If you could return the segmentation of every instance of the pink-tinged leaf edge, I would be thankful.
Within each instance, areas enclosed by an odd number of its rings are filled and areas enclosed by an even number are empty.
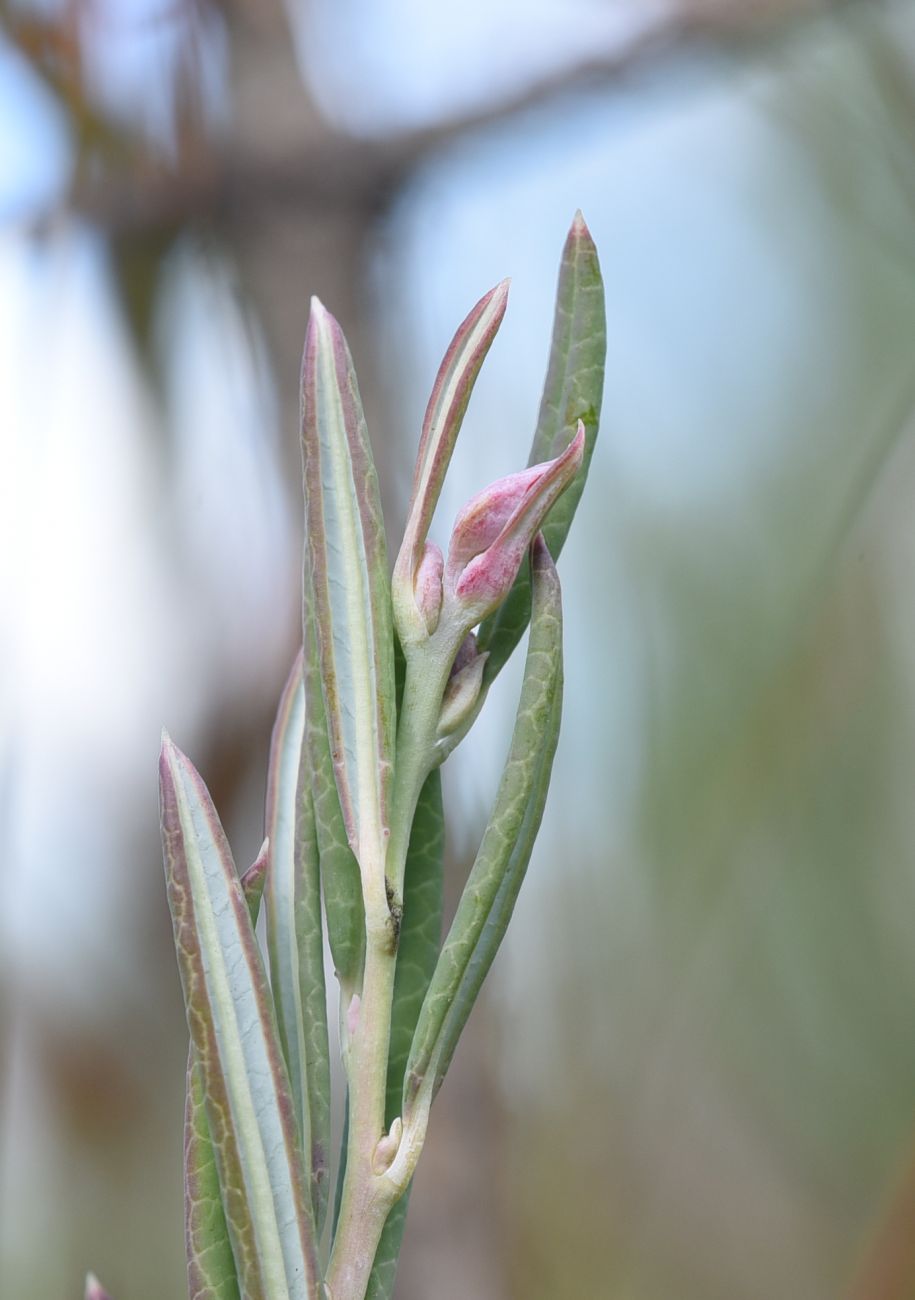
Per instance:
[[[311,1211],[297,1139],[291,1095],[279,1046],[268,985],[242,887],[223,830],[204,783],[186,756],[164,734],[160,762],[160,802],[168,894],[191,1038],[204,1080],[207,1114],[223,1196],[223,1203],[242,1294],[267,1298],[286,1294],[310,1300],[318,1275]],[[258,1052],[258,1077],[246,1072],[250,1052]],[[220,926],[227,926],[232,939],[231,953],[222,947]],[[217,1009],[229,997],[234,1010]],[[201,860],[195,868],[188,864],[196,852]],[[239,1015],[247,1015],[243,1031]]]

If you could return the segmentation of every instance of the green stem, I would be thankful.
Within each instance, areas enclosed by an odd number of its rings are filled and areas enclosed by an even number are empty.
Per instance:
[[[364,1300],[378,1244],[388,1214],[410,1180],[391,1177],[384,1163],[379,1169],[378,1145],[385,1133],[385,1094],[399,923],[407,851],[414,814],[422,786],[432,766],[436,730],[444,688],[454,655],[444,646],[436,654],[428,643],[424,653],[408,658],[397,743],[391,833],[385,861],[386,906],[366,898],[366,947],[361,999],[349,1041],[349,1137],[340,1213],[326,1280],[332,1300]]]
[[[381,1231],[393,1201],[387,1184],[373,1169],[374,1154],[384,1131],[385,1082],[395,964],[390,925],[367,922],[367,941],[362,1000],[358,1010],[358,1021],[350,1043],[350,1103],[348,1153],[338,1225],[326,1280],[333,1300],[363,1300]]]

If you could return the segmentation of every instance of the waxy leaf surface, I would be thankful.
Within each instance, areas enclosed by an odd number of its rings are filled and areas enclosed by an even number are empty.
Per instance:
[[[293,1102],[277,1033],[270,992],[243,892],[222,827],[202,780],[187,758],[165,737],[160,760],[160,803],[168,896],[191,1039],[203,1079],[207,1115],[241,1294],[248,1300],[314,1300],[318,1278],[312,1211],[298,1143]]]
[[[585,425],[586,441],[583,462],[576,478],[552,508],[541,528],[551,555],[558,559],[585,484],[597,435],[602,398],[606,347],[606,323],[603,285],[596,248],[580,211],[572,222],[562,254],[548,367],[529,462],[531,466],[558,456],[573,439],[579,419]],[[480,627],[479,648],[491,652],[484,675],[487,685],[496,677],[519,641],[529,621],[531,605],[529,563],[523,563],[509,597]]]
[[[302,375],[302,435],[306,514],[306,542],[327,725],[339,798],[349,842],[359,862],[366,888],[377,904],[384,905],[384,871],[395,720],[392,617],[384,532],[377,482],[352,360],[340,327],[317,299],[313,299],[306,337]]]
[[[539,822],[558,731],[557,717],[562,686],[562,633],[560,589],[555,567],[541,538],[533,547],[533,614],[520,699],[511,744],[493,810],[425,997],[412,1044],[404,1083],[403,1108],[406,1117],[424,1084],[431,1091],[441,1076],[441,1063],[449,1061],[470,1007],[455,1016],[450,1014],[485,935],[488,922],[497,915],[500,891],[508,877],[523,875]],[[486,943],[498,946],[508,915],[500,926],[493,921]]]
[[[306,699],[301,653],[297,658],[282,695],[271,741],[265,821],[271,848],[266,898],[267,938],[273,996],[282,1046],[291,1084],[302,1147],[310,1166],[312,1201],[319,1236],[327,1208],[330,1131],[330,1076],[318,852],[309,775],[305,753]]]
[[[206,1099],[202,1072],[192,1043],[188,1057],[184,1129],[185,1207],[185,1232],[190,1300],[238,1300],[239,1292],[230,1239],[222,1203],[218,1171],[206,1113]],[[269,845],[266,840],[257,858],[240,880],[252,925],[256,926],[269,860]]]
[[[361,978],[365,929],[362,887],[359,865],[349,843],[336,782],[326,722],[309,574],[305,573],[304,585],[304,673],[306,708],[305,747],[303,761],[309,774],[329,944],[343,996],[347,1000],[358,987]]]

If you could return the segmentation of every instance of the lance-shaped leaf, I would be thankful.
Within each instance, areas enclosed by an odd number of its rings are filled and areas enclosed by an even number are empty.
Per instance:
[[[184,1128],[185,1205],[185,1235],[189,1297],[193,1300],[240,1300],[234,1259],[221,1197],[219,1177],[206,1111],[206,1095],[202,1072],[191,1045],[188,1060]]]
[[[365,930],[363,897],[359,865],[350,847],[343,819],[328,736],[315,629],[310,574],[305,572],[303,587],[304,635],[304,674],[306,713],[306,726],[303,762],[309,773],[329,945],[344,998],[347,1002],[361,981]]]
[[[306,545],[314,598],[315,618],[326,718],[340,803],[349,840],[372,898],[384,905],[384,867],[395,721],[392,618],[384,531],[377,482],[352,360],[340,326],[317,299],[313,299],[306,337],[302,374],[302,434],[306,514]]]
[[[184,1132],[185,1204],[185,1233],[190,1300],[240,1300],[234,1260],[220,1191],[219,1176],[206,1113],[206,1097],[203,1076],[192,1043],[188,1057]],[[258,857],[242,878],[241,883],[252,926],[256,925],[269,861],[269,842],[265,840]]]
[[[582,464],[575,480],[551,510],[542,527],[550,554],[558,559],[585,484],[596,439],[602,398],[606,347],[606,326],[603,285],[596,248],[581,213],[577,212],[568,234],[561,259],[549,361],[529,462],[530,466],[559,455],[574,437],[579,419],[586,429],[586,444]],[[530,618],[530,572],[525,561],[507,599],[480,628],[480,649],[490,651],[485,674],[486,685],[496,677],[519,641]]]
[[[386,1094],[386,1127],[401,1113],[403,1082],[410,1048],[418,1017],[440,951],[443,887],[444,825],[440,772],[437,768],[427,779],[419,797],[410,837],[405,873],[403,913],[396,967]],[[410,1188],[390,1212],[381,1236],[365,1300],[391,1300],[405,1222]]]
[[[297,1139],[294,1109],[267,981],[247,907],[226,838],[204,784],[187,758],[164,736],[160,764],[160,803],[168,896],[190,1034],[203,1077],[208,1120],[240,1289],[246,1300],[313,1300],[318,1279],[312,1211]]]
[[[300,652],[283,691],[271,740],[266,803],[266,829],[272,849],[266,899],[267,935],[272,990],[280,1036],[290,1080],[302,1147],[310,1165],[312,1197],[317,1231],[320,1236],[327,1205],[330,1132],[330,1076],[318,853],[308,766],[303,760],[306,724],[306,696]]]
[[[461,1034],[507,929],[530,859],[544,810],[559,733],[562,708],[562,691],[560,678],[538,758],[537,770],[532,783],[520,830],[499,887],[468,965],[448,1012],[439,1050],[435,1056],[432,1093],[433,1099],[446,1073]]]
[[[429,1101],[441,1061],[448,1061],[467,1014],[452,1020],[450,1014],[478,950],[507,876],[523,874],[539,821],[555,743],[554,715],[562,682],[562,634],[560,589],[555,567],[541,537],[533,546],[533,612],[522,689],[510,748],[491,817],[426,994],[413,1040],[404,1083],[403,1108],[405,1123],[422,1087]]]
[[[415,469],[409,512],[402,545],[395,566],[395,587],[398,591],[398,630],[401,638],[409,640],[414,629],[422,634],[423,624],[428,624],[429,591],[416,590],[417,603],[423,616],[423,623],[416,623],[411,613],[410,602],[424,557],[429,555],[428,570],[433,573],[437,566],[435,550],[428,552],[424,549],[428,532],[467,406],[478,374],[503,318],[507,301],[509,281],[503,280],[477,303],[456,331],[439,369],[425,414]]]

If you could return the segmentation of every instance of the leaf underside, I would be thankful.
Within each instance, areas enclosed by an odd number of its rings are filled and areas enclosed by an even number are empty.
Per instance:
[[[184,1132],[185,1214],[185,1232],[190,1300],[237,1300],[239,1293],[233,1256],[222,1202],[216,1161],[206,1113],[206,1100],[202,1073],[191,1043],[188,1056]],[[256,926],[264,888],[269,857],[268,845],[266,841],[258,857],[240,880],[252,926]]]
[[[269,989],[243,892],[222,827],[202,780],[187,758],[165,737],[159,766],[163,841],[169,902],[190,1033],[205,1097],[206,1113],[240,1292],[248,1300],[309,1300],[318,1279],[313,1220],[298,1144],[293,1103],[278,1038]]]
[[[339,798],[328,736],[318,656],[310,578],[306,572],[304,584],[304,622],[305,644],[304,669],[306,700],[305,766],[311,775],[311,790],[329,945],[338,977],[348,999],[360,983],[363,960],[365,931],[362,886],[359,865],[350,847]]]
[[[306,547],[327,726],[339,799],[350,845],[375,893],[384,902],[383,868],[394,745],[394,685],[392,612],[384,530],[377,481],[351,356],[338,323],[313,299],[306,340],[302,374],[302,437],[306,519]]]
[[[265,821],[272,857],[266,892],[267,937],[272,991],[280,1038],[292,1090],[301,1144],[309,1163],[316,1230],[319,1236],[327,1207],[330,1130],[330,1075],[318,854],[308,767],[305,760],[306,700],[301,654],[296,660],[280,701],[271,743]]]

